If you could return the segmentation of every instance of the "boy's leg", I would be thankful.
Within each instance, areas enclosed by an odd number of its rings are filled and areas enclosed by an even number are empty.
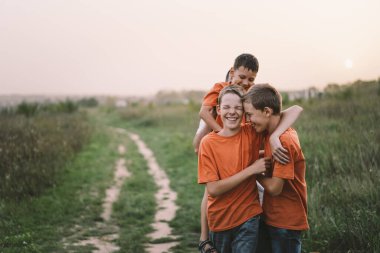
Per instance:
[[[267,226],[271,238],[272,248],[272,252],[275,253],[301,253],[301,231],[278,228],[270,226]]]
[[[207,212],[207,188],[205,187],[204,195],[201,204],[201,232],[200,241],[203,241],[208,239],[209,229],[208,230]]]
[[[229,230],[217,232],[210,231],[209,236],[210,234],[210,239],[213,243],[218,253],[233,253],[231,246],[232,245],[233,235],[233,229],[231,229]]]
[[[207,216],[207,200],[208,196],[207,192],[207,188],[205,187],[204,195],[201,204],[201,233],[199,245],[199,249],[201,252],[205,252],[210,249],[212,250],[208,251],[211,253],[217,253],[217,251],[212,249],[214,246],[211,242],[206,242],[204,241],[209,240],[209,232]]]
[[[234,230],[234,238],[232,242],[232,252],[235,253],[252,253],[256,252],[257,242],[258,242],[259,230],[259,225],[260,217],[261,216],[257,215],[236,228]]]
[[[193,145],[194,151],[197,155],[199,147],[202,138],[206,135],[211,131],[211,127],[210,129],[205,122],[201,119],[199,123],[199,126],[197,131],[193,139]]]
[[[272,253],[271,239],[270,236],[267,225],[265,224],[263,215],[261,216],[259,224],[259,232],[258,243],[256,252],[259,253]]]

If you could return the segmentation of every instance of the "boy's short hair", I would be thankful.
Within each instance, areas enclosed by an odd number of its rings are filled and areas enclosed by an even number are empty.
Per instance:
[[[251,103],[254,108],[258,110],[262,110],[266,107],[271,108],[273,111],[273,115],[278,115],[281,111],[282,103],[282,99],[281,95],[275,88],[268,84],[254,84],[248,91],[244,96],[242,100],[246,103]]]
[[[244,92],[241,86],[235,85],[229,85],[225,87],[220,91],[218,98],[218,105],[220,105],[222,101],[223,96],[230,93],[235,94],[241,98],[242,101],[244,93]]]
[[[234,65],[234,69],[237,69],[242,66],[243,67],[253,71],[257,73],[259,69],[259,65],[258,61],[256,57],[250,54],[240,54],[235,60]]]

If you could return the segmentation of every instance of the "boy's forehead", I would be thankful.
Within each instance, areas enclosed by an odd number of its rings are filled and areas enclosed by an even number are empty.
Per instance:
[[[245,111],[254,111],[255,109],[252,104],[253,103],[247,102],[245,102],[243,103]]]
[[[240,104],[242,103],[242,99],[236,94],[232,93],[227,93],[223,95],[221,102],[222,106],[223,104],[240,103]]]
[[[243,66],[240,66],[240,67],[234,70],[234,75],[238,75],[243,74],[252,76],[256,77],[257,73],[257,72],[254,71]]]

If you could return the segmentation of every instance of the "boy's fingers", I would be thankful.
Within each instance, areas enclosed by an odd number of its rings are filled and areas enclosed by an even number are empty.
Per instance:
[[[289,160],[286,156],[274,155],[275,160],[280,163],[282,164],[286,164],[289,163]]]
[[[288,151],[286,149],[282,149],[282,150],[279,149],[275,151],[278,151],[273,154],[273,155],[276,160],[277,161],[281,163],[287,163],[289,162]]]
[[[267,169],[271,167],[272,162],[270,157],[265,157],[264,160],[265,164],[265,168]]]
[[[282,153],[287,154],[288,153],[287,149],[283,148],[284,147],[280,147],[276,149],[274,153]]]

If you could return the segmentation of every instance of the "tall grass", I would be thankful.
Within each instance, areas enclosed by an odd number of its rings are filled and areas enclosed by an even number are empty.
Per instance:
[[[359,82],[325,94],[319,98],[300,102],[304,109],[304,113],[295,125],[300,137],[302,147],[306,157],[307,171],[309,220],[311,228],[304,234],[303,247],[304,252],[316,251],[325,252],[346,252],[356,250],[364,252],[380,252],[380,246],[380,192],[379,183],[380,173],[379,169],[380,159],[379,151],[380,145],[380,98],[379,94],[380,86],[377,81],[363,83]],[[178,192],[178,203],[181,208],[172,224],[175,228],[175,232],[182,236],[181,246],[176,248],[176,252],[188,252],[195,249],[199,237],[199,209],[203,187],[197,185],[197,159],[192,150],[191,141],[197,127],[199,106],[188,105],[157,106],[156,105],[129,107],[119,112],[123,122],[114,122],[120,126],[129,127],[140,133],[143,138],[154,151],[160,164],[168,172],[173,189]]]
[[[57,179],[56,187],[51,187],[43,191],[38,197],[28,198],[23,198],[17,201],[0,199],[0,252],[9,253],[78,252],[90,252],[89,247],[77,247],[73,244],[87,235],[102,235],[108,232],[104,229],[98,229],[96,223],[100,221],[100,215],[103,210],[102,205],[106,190],[113,181],[115,161],[118,157],[117,148],[120,138],[106,129],[101,127],[94,129],[89,142],[71,159],[66,160],[64,165],[60,169],[64,171]]]
[[[380,173],[380,157],[379,153],[380,143],[380,98],[377,92],[378,86],[376,82],[370,83],[358,83],[354,85],[344,87],[333,93],[327,93],[323,99],[316,99],[303,103],[305,112],[297,126],[307,163],[307,178],[309,193],[309,220],[312,227],[305,237],[305,248],[326,251],[341,250],[345,252],[349,250],[365,250],[365,252],[380,251],[380,215],[380,191],[378,186]]]
[[[45,189],[54,185],[61,168],[68,158],[81,149],[82,145],[86,142],[89,136],[90,128],[83,113],[76,112],[76,106],[70,102],[49,105],[49,111],[44,107],[37,104],[29,104],[25,103],[21,104],[15,109],[11,109],[3,110],[0,116],[0,183],[0,197],[10,199],[18,199],[28,196],[35,196],[41,193]]]

